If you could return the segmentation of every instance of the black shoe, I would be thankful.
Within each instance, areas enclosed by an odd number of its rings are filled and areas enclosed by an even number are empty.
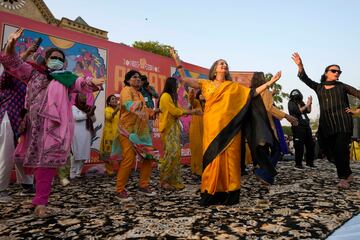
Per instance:
[[[315,168],[317,167],[313,164],[306,164],[307,167],[311,168]]]
[[[295,169],[303,170],[305,168],[301,165],[295,165]]]

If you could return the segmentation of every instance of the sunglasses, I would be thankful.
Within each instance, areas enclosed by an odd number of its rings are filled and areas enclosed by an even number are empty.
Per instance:
[[[329,70],[327,70],[333,73],[338,73],[339,75],[343,72],[341,70],[331,69]]]
[[[60,62],[64,62],[64,59],[60,57],[55,56],[51,56],[50,59],[62,61]]]

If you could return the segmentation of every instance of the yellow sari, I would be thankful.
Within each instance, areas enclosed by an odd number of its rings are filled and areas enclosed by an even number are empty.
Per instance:
[[[206,101],[203,118],[204,127],[203,146],[204,151],[203,160],[203,168],[201,188],[201,205],[223,204],[228,205],[239,203],[239,191],[241,184],[240,153],[241,153],[240,145],[240,130],[244,116],[250,104],[251,95],[251,89],[234,82],[228,81],[223,82],[216,86],[215,81],[205,80],[199,80],[201,87],[202,93]]]

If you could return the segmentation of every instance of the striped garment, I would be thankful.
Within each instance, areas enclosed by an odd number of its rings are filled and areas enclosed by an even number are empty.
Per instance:
[[[334,84],[335,87],[326,90],[323,83],[319,83],[312,81],[306,74],[304,69],[303,71],[299,72],[298,77],[307,85],[315,91],[318,97],[319,102],[320,106],[320,117],[319,128],[323,134],[328,136],[337,133],[348,133],[352,134],[353,130],[353,123],[352,114],[346,113],[345,108],[348,108],[349,106],[348,94],[358,98],[360,98],[360,91],[351,86],[338,81],[337,80]]]

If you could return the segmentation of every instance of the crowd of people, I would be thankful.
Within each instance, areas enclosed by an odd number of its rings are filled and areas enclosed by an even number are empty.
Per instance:
[[[158,162],[160,177],[159,187],[169,192],[184,189],[181,174],[181,136],[180,117],[191,115],[190,136],[191,172],[201,178],[200,195],[200,205],[207,206],[216,204],[231,205],[238,203],[242,174],[246,174],[245,168],[251,161],[254,174],[263,185],[275,184],[276,166],[286,146],[279,120],[286,119],[292,126],[296,169],[303,169],[302,161],[305,153],[306,165],[311,168],[315,168],[314,142],[307,114],[311,111],[312,97],[308,97],[305,103],[301,92],[297,89],[291,91],[287,114],[274,105],[273,93],[268,89],[281,78],[281,72],[276,73],[269,82],[260,74],[254,73],[250,87],[246,87],[232,80],[227,62],[222,59],[216,60],[209,70],[208,79],[194,79],[186,76],[180,59],[175,50],[170,50],[180,77],[168,77],[160,96],[139,71],[131,70],[125,74],[124,86],[118,96],[114,94],[107,97],[104,113],[105,119],[100,147],[100,159],[105,162],[106,175],[116,175],[116,195],[122,201],[132,201],[131,194],[125,189],[135,164],[140,163],[140,174],[137,194],[143,194],[150,197],[158,193],[149,186],[154,162]],[[11,171],[15,163],[17,181],[22,185],[24,194],[35,194],[32,203],[37,217],[46,217],[50,211],[47,207],[54,177],[58,175],[63,186],[69,184],[68,175],[71,179],[81,176],[84,161],[89,160],[91,142],[94,134],[95,106],[90,104],[87,98],[92,92],[101,90],[105,80],[76,75],[65,70],[66,56],[61,49],[51,48],[46,51],[44,63],[39,65],[27,61],[27,57],[36,51],[36,46],[32,46],[20,57],[15,51],[15,45],[24,30],[20,28],[9,36],[7,44],[0,54],[0,62],[4,68],[0,82],[0,200],[9,199],[7,191]],[[342,71],[337,64],[326,67],[320,83],[311,80],[305,72],[300,55],[295,53],[291,56],[298,67],[298,78],[316,92],[320,105],[320,121],[318,135],[320,146],[328,159],[335,163],[339,180],[337,186],[346,190],[354,179],[350,166],[349,146],[353,127],[352,114],[360,113],[360,108],[350,109],[347,94],[360,98],[360,91],[338,80]],[[159,160],[152,139],[152,127],[156,118],[159,123],[163,153]],[[178,105],[178,89],[180,85],[188,85],[190,108],[184,108]],[[121,157],[117,170],[114,163]]]

